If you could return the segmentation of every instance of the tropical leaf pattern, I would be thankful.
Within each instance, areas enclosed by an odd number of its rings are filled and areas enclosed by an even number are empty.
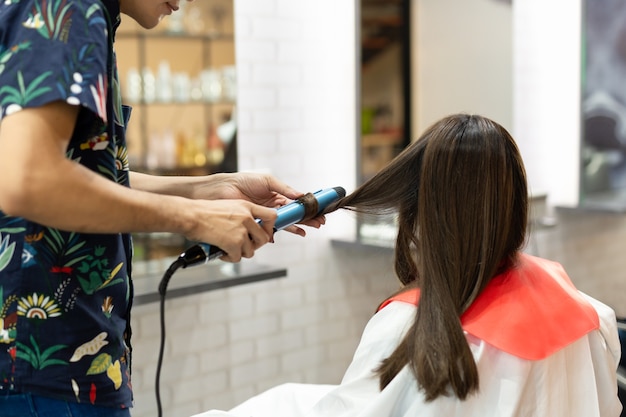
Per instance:
[[[33,386],[39,393],[66,390],[65,397],[84,403],[123,407],[131,407],[129,319],[128,315],[132,285],[129,274],[132,250],[130,236],[118,234],[87,234],[55,229],[20,218],[8,216],[0,210],[0,391],[19,381],[24,386]],[[39,107],[58,100],[82,107],[65,156],[107,179],[128,186],[128,155],[125,137],[125,128],[130,111],[122,106],[113,45],[115,29],[119,23],[119,0],[9,0],[0,2],[0,89],[0,121],[23,109]],[[67,329],[75,329],[75,333],[68,333]]]
[[[17,357],[26,361],[35,369],[39,370],[54,365],[67,365],[66,361],[59,359],[52,358],[51,356],[58,351],[65,348],[67,346],[59,344],[47,347],[43,352],[40,347],[32,335],[30,337],[31,346],[28,346],[18,341],[16,344],[18,349],[16,355]]]
[[[45,80],[45,79],[51,75],[51,71],[46,72],[37,76],[28,83],[25,82],[23,73],[19,70],[16,75],[15,85],[5,85],[0,88],[0,97],[3,97],[0,105],[4,106],[8,104],[18,105],[21,107],[25,107],[36,98],[50,91],[52,87],[46,86],[40,86]]]
[[[2,234],[0,232],[0,272],[7,267],[13,256],[15,249],[16,242],[9,243],[9,235],[2,237]]]
[[[70,362],[77,362],[87,355],[93,355],[99,352],[101,348],[108,344],[108,341],[106,341],[107,334],[106,332],[102,332],[91,340],[80,345],[74,352],[74,353],[70,359]]]
[[[48,0],[44,0],[35,3],[35,14],[31,16],[31,20],[43,22],[35,27],[44,38],[51,39],[60,39],[66,42],[67,38],[62,35],[66,33],[67,27],[71,19],[73,11],[70,4],[65,0],[60,1]]]

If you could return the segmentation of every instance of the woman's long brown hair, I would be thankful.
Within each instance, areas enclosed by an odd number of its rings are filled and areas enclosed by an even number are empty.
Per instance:
[[[413,323],[400,345],[378,368],[381,390],[408,364],[428,401],[451,393],[462,400],[479,389],[478,372],[460,322],[460,316],[472,303],[493,277],[513,264],[517,253],[525,244],[528,209],[528,194],[525,170],[515,141],[505,129],[494,121],[480,116],[460,114],[447,117],[437,122],[374,177],[329,208],[327,212],[342,208],[370,214],[397,213],[399,226],[395,250],[395,271],[403,285],[417,285],[422,293]]]

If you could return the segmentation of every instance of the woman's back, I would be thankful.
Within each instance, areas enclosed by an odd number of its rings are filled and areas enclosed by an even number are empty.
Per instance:
[[[227,413],[214,411],[206,413],[201,417],[444,417],[618,417],[622,408],[618,398],[615,374],[621,351],[614,311],[600,302],[575,290],[562,268],[556,263],[520,254],[522,266],[517,272],[506,272],[495,278],[492,284],[462,318],[465,336],[478,370],[480,385],[478,391],[462,400],[452,394],[427,401],[423,391],[419,389],[414,375],[407,365],[381,390],[376,369],[401,343],[415,314],[416,302],[415,291],[392,299],[375,314],[366,326],[352,362],[339,385],[283,384],[249,400]],[[502,298],[518,297],[508,308],[502,303]],[[569,304],[569,314],[563,314],[562,307]],[[527,305],[528,315],[520,311],[522,305]],[[542,307],[542,312],[533,311],[533,306]]]

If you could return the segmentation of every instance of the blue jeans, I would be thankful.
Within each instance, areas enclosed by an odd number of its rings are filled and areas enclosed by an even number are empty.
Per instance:
[[[88,404],[81,404],[38,396],[29,394],[12,393],[7,395],[0,395],[0,416],[3,417],[130,417],[130,413],[129,409],[123,409],[104,407],[99,407]]]

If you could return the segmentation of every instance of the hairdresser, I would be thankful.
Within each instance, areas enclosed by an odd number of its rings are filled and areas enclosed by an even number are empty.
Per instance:
[[[328,210],[343,208],[373,215],[397,214],[398,232],[395,249],[395,270],[401,289],[382,302],[367,325],[349,367],[339,385],[283,384],[257,395],[228,412],[209,411],[196,417],[619,417],[622,408],[617,395],[617,367],[621,353],[614,310],[577,290],[560,264],[523,253],[527,233],[528,191],[524,166],[517,145],[507,131],[497,123],[481,116],[460,114],[446,117],[432,126],[380,172]]]
[[[233,262],[252,257],[257,249],[271,241],[277,206],[285,204],[302,194],[269,175],[239,173],[192,177],[158,177],[130,171],[124,132],[131,112],[121,102],[113,40],[123,13],[146,28],[154,28],[164,16],[177,12],[180,0],[75,0],[59,1],[19,0],[0,3],[0,415],[4,417],[129,416],[132,399],[130,374],[131,356],[129,317],[133,294],[131,275],[131,232],[175,232],[190,240],[210,243],[224,249],[223,261]],[[322,217],[305,222],[309,226],[320,227]],[[288,230],[302,236],[306,232],[294,225]]]

